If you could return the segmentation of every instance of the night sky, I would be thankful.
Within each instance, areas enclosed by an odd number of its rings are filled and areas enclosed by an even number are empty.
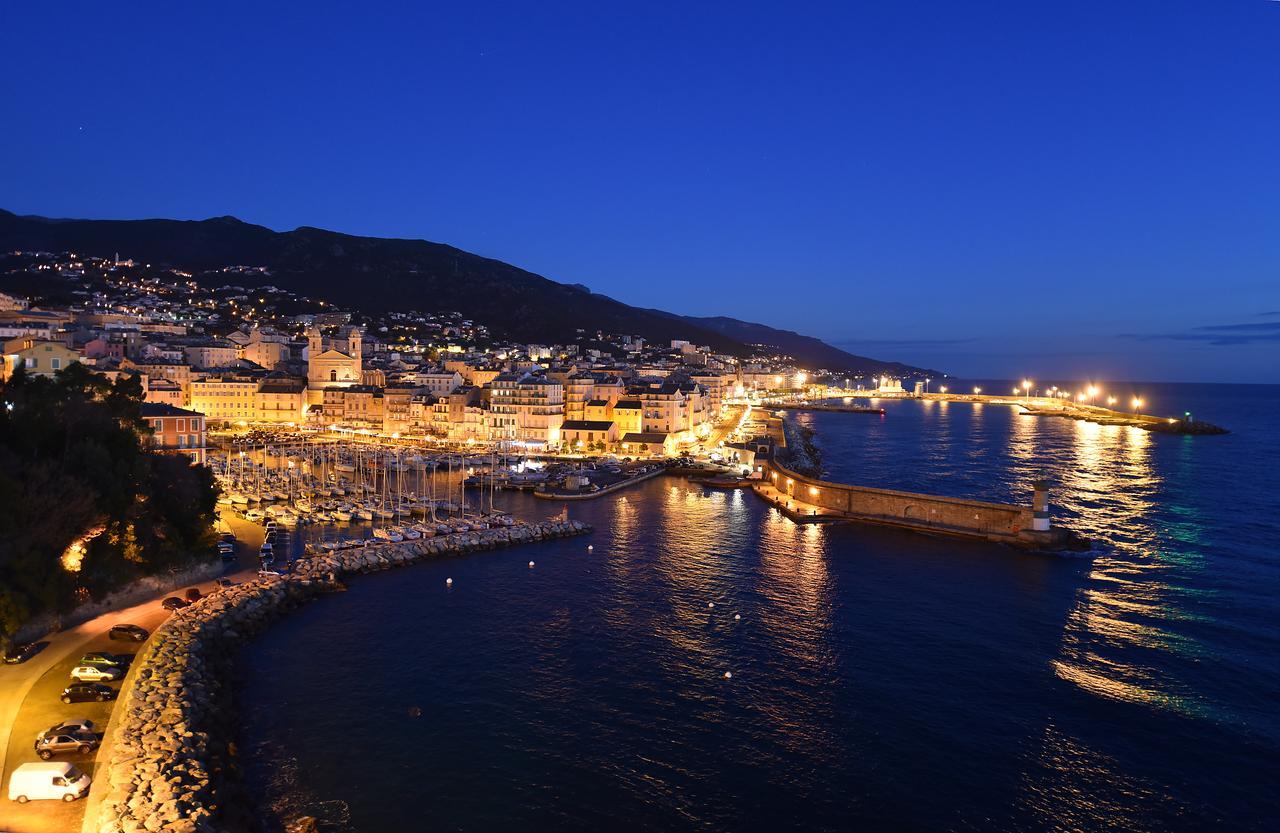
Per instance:
[[[278,229],[309,225],[368,235],[419,237],[451,244],[634,303],[701,315],[725,314],[814,334],[852,351],[941,368],[963,376],[1280,382],[1280,3],[1269,0],[995,0],[978,2],[706,3],[200,3],[5,3],[1,16],[0,206],[19,213],[102,218],[235,216]]]

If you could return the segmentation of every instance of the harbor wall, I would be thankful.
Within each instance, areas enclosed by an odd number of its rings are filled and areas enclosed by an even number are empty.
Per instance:
[[[1027,507],[842,484],[809,477],[788,468],[775,460],[760,461],[764,482],[798,502],[815,506],[847,518],[937,532],[1006,541],[1024,540],[1032,528],[1032,509]]]
[[[263,576],[210,595],[173,614],[151,635],[127,676],[99,758],[82,832],[110,833],[203,833],[262,829],[240,786],[240,762],[234,739],[239,725],[229,688],[238,647],[286,611],[323,592],[339,589],[343,576],[409,565],[433,557],[540,541],[586,533],[592,528],[583,522],[563,520],[526,524],[346,550],[297,561],[292,575]]]

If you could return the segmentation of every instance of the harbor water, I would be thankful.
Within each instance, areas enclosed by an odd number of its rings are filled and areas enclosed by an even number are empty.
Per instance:
[[[1096,540],[1093,552],[1053,556],[863,525],[796,526],[745,491],[722,491],[666,476],[568,510],[596,527],[591,536],[463,556],[363,577],[281,619],[246,650],[241,664],[246,768],[250,789],[278,819],[315,815],[325,830],[811,831],[884,830],[1270,830],[1278,814],[1274,777],[1280,769],[1280,533],[1276,386],[1145,386],[1152,409],[1193,410],[1234,433],[1208,437],[1174,436],[1053,418],[1020,417],[1008,406],[884,401],[885,415],[806,413],[793,418],[813,428],[830,480],[1025,504],[1037,477],[1051,480],[1055,518]],[[562,507],[521,493],[502,493],[496,502],[520,517],[543,517]]]

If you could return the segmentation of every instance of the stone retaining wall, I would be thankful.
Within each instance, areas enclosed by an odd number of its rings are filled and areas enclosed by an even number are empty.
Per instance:
[[[235,721],[226,711],[230,698],[225,683],[236,648],[282,612],[330,588],[346,575],[407,565],[431,557],[582,534],[591,528],[580,521],[547,521],[340,551],[298,561],[293,575],[261,577],[211,595],[177,612],[154,632],[127,679],[115,711],[105,760],[100,760],[92,793],[100,799],[95,822],[84,827],[107,833],[206,833],[253,828],[251,810],[225,795],[235,781],[236,757],[231,738]]]

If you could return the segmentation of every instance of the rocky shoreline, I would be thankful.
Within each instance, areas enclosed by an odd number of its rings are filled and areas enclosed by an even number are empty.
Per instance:
[[[583,534],[592,528],[579,521],[553,520],[359,548],[319,555],[296,562],[294,573],[282,576],[264,576],[211,595],[177,612],[155,631],[132,669],[112,723],[106,760],[100,760],[92,793],[100,798],[95,824],[84,827],[108,833],[206,833],[255,830],[258,826],[252,811],[238,794],[238,754],[233,741],[236,722],[229,710],[232,699],[227,683],[237,648],[282,613],[322,592],[339,589],[343,576],[404,566],[435,556],[462,553]]]

